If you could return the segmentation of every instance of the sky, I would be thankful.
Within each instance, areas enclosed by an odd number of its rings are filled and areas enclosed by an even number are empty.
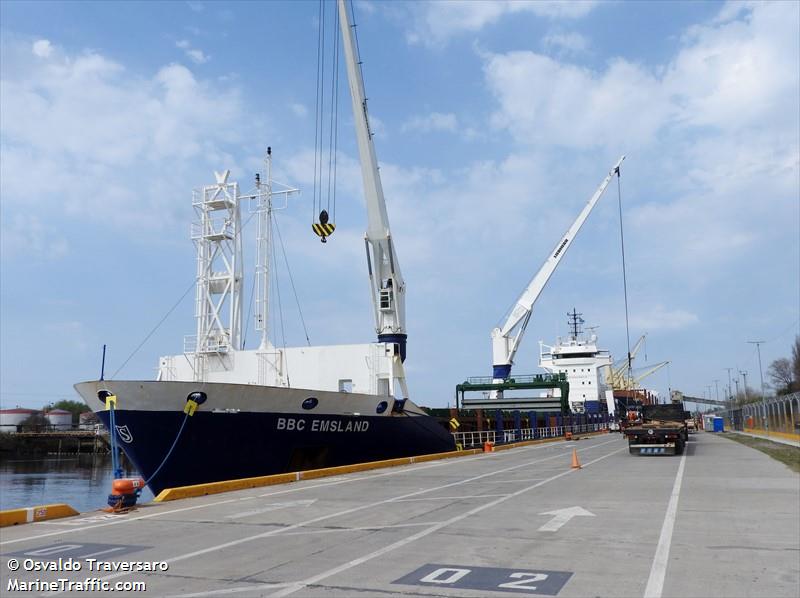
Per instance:
[[[770,362],[790,355],[800,316],[800,2],[577,2],[356,2],[354,9],[372,127],[397,255],[407,284],[408,381],[414,402],[438,408],[453,402],[455,384],[491,372],[490,330],[497,326],[619,156],[626,155],[618,185],[612,181],[537,302],[513,372],[538,373],[539,340],[549,344],[568,333],[566,313],[575,307],[616,360],[626,356],[627,340],[618,201],[622,204],[630,343],[648,334],[634,365],[671,362],[642,383],[663,396],[672,388],[694,396],[724,396],[729,373],[759,390],[758,340],[765,383]],[[315,2],[4,2],[0,3],[0,406],[40,407],[53,400],[78,399],[72,384],[99,377],[103,344],[107,345],[106,377],[152,380],[160,356],[182,352],[184,335],[193,334],[194,249],[190,240],[191,190],[214,182],[214,171],[226,169],[247,190],[271,145],[274,178],[302,190],[277,217],[311,344],[364,343],[375,339],[363,242],[366,219],[350,103],[344,78],[339,88],[336,231],[325,245],[312,232],[319,3]],[[296,347],[307,342],[287,274],[278,272],[282,317],[273,321],[273,342]],[[248,346],[258,342],[250,324]]]

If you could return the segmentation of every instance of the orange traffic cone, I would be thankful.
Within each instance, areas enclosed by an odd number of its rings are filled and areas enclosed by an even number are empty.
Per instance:
[[[572,458],[572,462],[571,467],[574,469],[579,469],[582,467],[581,466],[578,459],[577,450],[573,448]]]

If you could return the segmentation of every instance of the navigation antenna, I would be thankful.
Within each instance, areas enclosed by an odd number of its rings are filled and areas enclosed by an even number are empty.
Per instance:
[[[578,336],[582,333],[580,326],[586,321],[581,317],[583,313],[578,313],[574,307],[572,312],[566,312],[569,318],[568,323],[572,331],[572,335],[573,339],[577,340]]]

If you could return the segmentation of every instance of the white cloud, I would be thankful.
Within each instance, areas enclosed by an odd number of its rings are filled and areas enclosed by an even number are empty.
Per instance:
[[[197,64],[202,64],[207,62],[211,58],[202,52],[202,50],[196,49],[190,49],[192,50],[187,50],[186,54],[191,60]]]
[[[4,258],[16,258],[54,260],[61,258],[68,253],[69,244],[54,227],[45,223],[37,215],[13,214],[9,223],[7,217],[3,217],[4,225],[0,241]]]
[[[444,43],[450,38],[464,32],[476,32],[510,14],[529,13],[541,18],[556,19],[576,19],[587,15],[598,4],[593,0],[570,2],[539,0],[440,0],[423,4],[414,4],[413,27],[406,35],[410,43],[421,43],[432,45]]]
[[[611,60],[603,70],[597,71],[528,51],[486,55],[484,70],[490,88],[501,106],[492,119],[496,126],[507,129],[521,143],[550,143],[577,148],[588,148],[620,143],[629,148],[652,142],[664,128],[711,126],[726,131],[785,122],[785,115],[797,116],[797,90],[800,85],[800,68],[796,47],[798,4],[794,3],[753,4],[743,19],[693,27],[684,38],[684,45],[675,58],[661,68],[650,69],[621,58]]]
[[[639,310],[639,312],[631,317],[631,326],[635,329],[651,332],[682,329],[697,323],[699,319],[697,315],[688,311],[681,309],[669,309],[660,304],[650,304]]]
[[[43,58],[49,58],[53,51],[53,48],[49,40],[42,39],[34,42],[32,48],[33,53],[37,56]]]
[[[673,103],[680,107],[682,121],[690,125],[722,127],[726,129],[735,129],[756,125],[761,126],[783,120],[785,114],[792,112],[797,115],[796,91],[800,83],[800,67],[797,49],[797,24],[800,20],[800,6],[796,3],[764,3],[751,6],[742,19],[691,28],[684,40],[685,47],[668,67],[663,82],[663,94],[670,96]]]
[[[170,214],[158,208],[169,204],[174,190],[185,188],[185,179],[178,183],[187,168],[194,168],[196,163],[219,168],[219,163],[208,164],[224,153],[221,148],[240,139],[242,112],[239,90],[228,86],[221,90],[198,78],[186,67],[175,64],[165,66],[149,77],[128,72],[123,65],[93,51],[70,55],[54,49],[47,63],[31,59],[30,46],[10,39],[3,44],[3,76],[0,94],[2,104],[0,146],[0,178],[4,207],[3,232],[24,247],[17,216],[23,213],[49,220],[65,215],[136,228],[164,225]],[[56,232],[44,225],[31,233],[42,237]],[[33,243],[48,254],[47,241]],[[152,211],[162,212],[157,220],[146,216]]]
[[[302,118],[306,117],[308,113],[306,106],[300,103],[290,103],[290,108],[295,115]]]
[[[587,50],[589,43],[587,38],[580,34],[575,32],[564,33],[560,32],[553,32],[545,36],[542,40],[542,44],[545,49],[553,50],[557,52],[568,54],[579,54]]]
[[[659,68],[647,68],[622,59],[611,60],[603,69],[595,70],[531,52],[485,55],[485,80],[499,103],[491,123],[508,133],[522,147],[560,147],[569,154],[629,155],[624,184],[637,200],[626,208],[631,247],[638,249],[631,256],[644,271],[657,261],[664,279],[679,278],[696,290],[720,282],[728,268],[777,238],[791,243],[796,234],[798,183],[800,168],[800,92],[800,71],[796,41],[799,5],[787,3],[745,5],[737,20],[713,19],[712,24],[692,27],[674,58]],[[654,273],[649,277],[656,286],[663,284]]]
[[[210,56],[206,55],[202,50],[192,47],[191,43],[187,40],[180,40],[176,42],[176,46],[184,51],[185,55],[196,64],[204,64],[210,60]]]
[[[669,119],[673,109],[660,89],[659,80],[644,68],[620,59],[612,61],[604,72],[598,73],[576,65],[563,63],[549,57],[527,51],[488,55],[484,69],[489,87],[501,106],[493,117],[493,125],[506,129],[521,143],[548,143],[577,148],[597,147],[607,144],[622,144],[629,148],[650,142],[661,126]]]
[[[402,126],[400,130],[407,131],[414,130],[424,132],[446,131],[451,132],[455,132],[458,127],[457,117],[451,113],[444,113],[434,112],[424,116],[415,116],[406,121]]]

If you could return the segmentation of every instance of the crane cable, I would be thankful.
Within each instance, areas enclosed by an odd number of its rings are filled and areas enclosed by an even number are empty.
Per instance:
[[[335,229],[337,168],[338,128],[339,64],[340,60],[339,43],[339,11],[335,8],[334,27],[329,37],[326,32],[326,0],[320,0],[318,41],[315,123],[314,170],[314,185],[312,205],[312,230],[325,242]],[[327,46],[330,41],[332,45],[332,64],[326,73],[325,57],[329,50]],[[330,92],[325,91],[330,84]],[[328,92],[330,97],[326,98]]]
[[[620,173],[619,167],[616,171],[617,177],[620,232],[622,262],[624,295],[625,313],[627,348],[628,374],[629,385],[632,385],[632,362],[630,342],[628,299],[625,254],[623,227]]]
[[[315,114],[314,166],[313,194],[312,199],[312,223],[315,223],[317,212],[317,177],[319,170],[318,158],[321,158],[319,149],[321,144],[320,135],[320,125],[322,110],[321,104],[324,99],[322,96],[322,80],[324,73],[324,46],[325,4],[323,0],[320,0],[318,22],[319,20],[316,75]]]
[[[311,346],[310,340],[296,288],[293,278],[291,269],[289,264],[277,219],[278,218],[274,218],[273,221],[277,233],[287,272],[297,307],[307,343],[308,346]]]

